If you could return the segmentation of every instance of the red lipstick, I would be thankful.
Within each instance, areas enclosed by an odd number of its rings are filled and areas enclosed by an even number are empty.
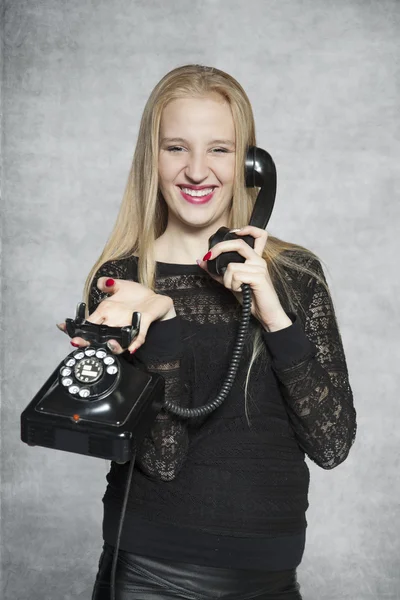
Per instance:
[[[214,195],[215,190],[212,191],[211,194],[207,194],[207,196],[190,196],[180,189],[181,194],[184,199],[191,204],[205,204],[211,200],[211,199]]]
[[[179,187],[182,197],[189,203],[198,205],[200,204],[204,204],[210,201],[214,194],[215,190],[215,189],[209,194],[205,196],[198,197],[194,197],[187,194],[180,188]],[[204,186],[198,187],[188,186],[184,186],[193,189],[207,189],[207,187],[212,187],[210,186]]]

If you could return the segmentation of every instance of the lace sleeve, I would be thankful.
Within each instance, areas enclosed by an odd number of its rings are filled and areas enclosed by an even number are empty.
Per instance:
[[[165,397],[183,406],[187,406],[188,400],[185,393],[188,388],[184,383],[183,369],[181,324],[180,319],[176,318],[163,321],[158,321],[151,324],[143,346],[139,348],[135,354],[131,356],[128,351],[121,354],[120,358],[129,362],[137,367],[158,373],[165,379]],[[186,458],[188,447],[188,434],[185,422],[162,409],[156,418],[150,432],[145,438],[136,456],[137,466],[147,475],[166,481],[170,481],[176,477]],[[89,294],[89,315],[109,295],[97,289],[96,283],[99,277],[106,276],[118,279],[133,280],[128,271],[124,266],[124,261],[109,261],[99,268],[93,280]]]
[[[345,460],[355,440],[356,432],[356,412],[353,405],[353,399],[343,347],[331,297],[322,285],[314,277],[307,289],[308,305],[303,328],[295,315],[297,323],[285,329],[272,333],[265,333],[266,337],[281,334],[280,341],[284,338],[300,351],[298,358],[285,365],[279,359],[272,362],[272,367],[278,378],[293,430],[300,446],[314,462],[324,469],[332,469]],[[326,279],[321,264],[317,261],[316,269],[326,283]]]

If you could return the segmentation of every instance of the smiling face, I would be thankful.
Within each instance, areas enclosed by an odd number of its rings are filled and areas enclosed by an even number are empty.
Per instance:
[[[160,127],[159,168],[159,188],[168,207],[168,223],[171,219],[177,224],[188,228],[210,227],[217,222],[219,225],[228,223],[229,209],[232,201],[235,163],[235,132],[232,114],[228,103],[217,94],[199,98],[184,98],[171,101],[163,110]]]

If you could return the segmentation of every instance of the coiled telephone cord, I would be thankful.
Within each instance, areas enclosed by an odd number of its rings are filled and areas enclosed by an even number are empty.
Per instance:
[[[227,396],[234,382],[244,347],[245,338],[248,330],[248,326],[251,314],[251,289],[249,284],[242,284],[241,288],[243,294],[242,315],[232,356],[228,372],[222,386],[221,390],[215,400],[211,401],[203,406],[195,408],[187,408],[181,407],[169,400],[164,400],[164,408],[173,414],[185,418],[195,418],[205,416],[217,409],[223,402]]]

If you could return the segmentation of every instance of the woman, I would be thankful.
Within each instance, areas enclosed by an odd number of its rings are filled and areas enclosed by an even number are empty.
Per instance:
[[[235,382],[224,403],[208,417],[194,421],[178,418],[163,408],[138,453],[122,533],[116,573],[117,600],[169,598],[301,599],[296,572],[304,551],[309,474],[304,454],[326,470],[344,462],[355,439],[356,418],[343,348],[326,279],[318,257],[304,247],[281,240],[256,227],[247,226],[258,190],[244,187],[245,154],[248,147],[256,145],[254,120],[250,103],[239,82],[220,70],[191,64],[171,71],[156,85],[144,109],[135,154],[124,197],[113,232],[84,285],[91,322],[119,326],[130,324],[133,310],[142,313],[140,333],[126,350],[113,340],[111,349],[140,368],[159,373],[165,378],[165,398],[185,407],[202,406],[217,397],[229,366],[241,312],[241,284],[248,283],[252,292],[252,313],[248,335]],[[129,464],[112,463],[104,498],[103,547],[92,600],[108,600],[111,564]],[[227,251],[238,251],[246,262],[229,264],[224,276],[212,276],[207,269],[207,261]],[[237,229],[237,239],[218,243],[208,253],[208,240],[222,225]],[[248,234],[255,238],[254,250],[239,237]],[[85,346],[90,342],[74,337],[72,345]]]

